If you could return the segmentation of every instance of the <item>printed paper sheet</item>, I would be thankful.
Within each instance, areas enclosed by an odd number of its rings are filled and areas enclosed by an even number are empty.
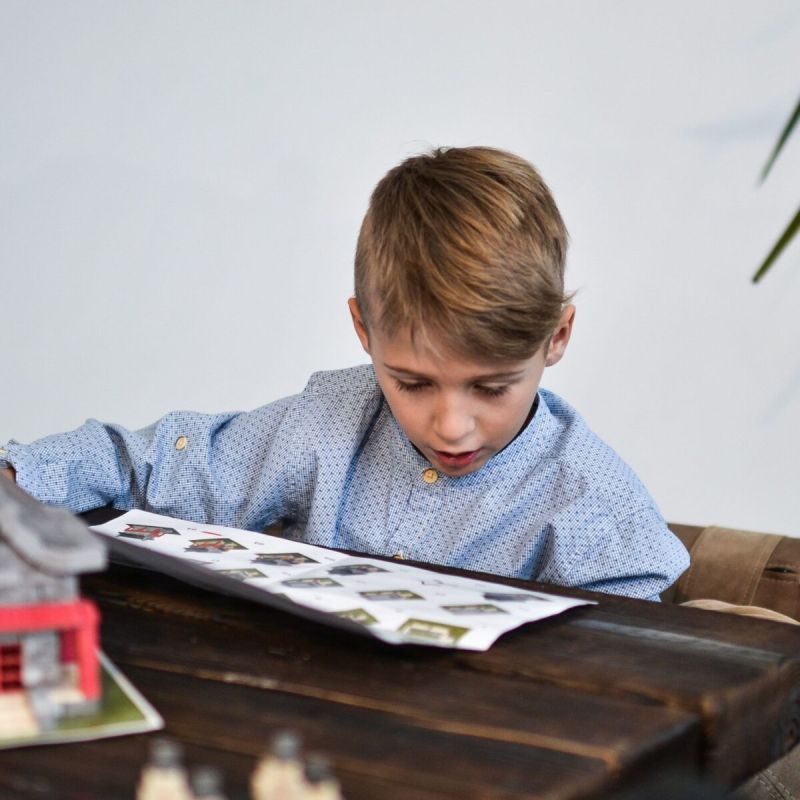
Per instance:
[[[410,643],[471,650],[487,650],[502,634],[525,623],[549,617],[589,601],[524,590],[495,583],[442,574],[392,561],[351,557],[332,550],[266,534],[214,525],[203,525],[142,511],[130,511],[110,522],[92,528],[109,539],[113,553],[196,584],[277,606],[328,623],[357,630],[394,644]]]

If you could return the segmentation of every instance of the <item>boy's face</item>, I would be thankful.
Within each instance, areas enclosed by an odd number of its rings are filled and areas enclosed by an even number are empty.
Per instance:
[[[515,438],[527,422],[544,368],[560,361],[570,337],[575,310],[572,305],[565,308],[559,325],[549,343],[527,360],[494,362],[469,359],[445,352],[437,354],[411,338],[408,332],[389,337],[377,330],[367,331],[355,300],[351,297],[349,304],[356,332],[366,352],[371,356],[378,382],[397,421],[411,442],[436,469],[449,476],[458,477],[477,471]]]

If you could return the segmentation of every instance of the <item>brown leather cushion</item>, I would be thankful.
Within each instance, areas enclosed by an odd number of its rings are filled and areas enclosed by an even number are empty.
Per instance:
[[[662,595],[662,600],[679,603],[700,599],[715,599],[734,604],[767,608],[800,620],[800,539],[772,534],[765,534],[712,526],[707,528],[686,525],[670,524],[670,528],[682,541],[691,554],[691,565],[674,586]]]

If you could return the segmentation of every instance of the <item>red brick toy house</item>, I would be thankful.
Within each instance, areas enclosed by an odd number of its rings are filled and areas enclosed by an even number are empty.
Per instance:
[[[97,656],[98,613],[93,603],[79,596],[77,574],[100,570],[106,565],[105,549],[100,541],[76,518],[65,511],[41,505],[9,481],[0,478],[0,695],[14,692],[27,694],[34,713],[44,725],[65,714],[79,713],[93,707],[100,698],[100,680]]]

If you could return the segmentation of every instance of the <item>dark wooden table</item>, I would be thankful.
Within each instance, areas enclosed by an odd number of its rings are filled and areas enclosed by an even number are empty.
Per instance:
[[[507,634],[485,653],[389,645],[245,601],[210,593],[144,570],[115,566],[84,581],[84,591],[101,607],[103,649],[165,717],[168,733],[184,744],[190,764],[208,763],[224,769],[231,798],[245,798],[249,773],[268,739],[279,729],[292,728],[303,736],[307,749],[325,752],[332,760],[348,800],[431,800],[442,798],[591,798],[615,788],[630,786],[677,768],[733,785],[779,756],[798,739],[800,635],[794,626],[594,594],[599,603]],[[61,800],[130,800],[152,734],[78,744],[0,752],[0,799],[57,798]],[[542,585],[505,581],[542,589]]]

